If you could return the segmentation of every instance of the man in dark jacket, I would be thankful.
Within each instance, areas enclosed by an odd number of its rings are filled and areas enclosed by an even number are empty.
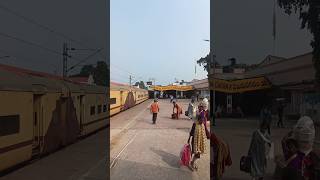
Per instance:
[[[284,128],[283,121],[283,113],[284,107],[282,103],[280,103],[278,109],[278,119],[279,117],[277,124],[278,127]]]

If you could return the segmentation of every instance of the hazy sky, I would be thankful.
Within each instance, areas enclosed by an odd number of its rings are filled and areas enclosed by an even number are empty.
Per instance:
[[[189,80],[195,79],[195,61],[209,52],[209,44],[202,40],[210,37],[210,0],[111,0],[111,80],[128,83],[130,73],[134,75],[137,80],[147,80],[152,77],[156,78],[159,83],[166,84],[173,82],[175,78]],[[269,54],[286,57],[294,56],[311,51],[309,43],[311,36],[306,30],[301,30],[298,16],[289,16],[277,7],[277,29],[276,54],[273,54],[272,23],[273,0],[214,0],[213,16],[214,50],[218,61],[222,64],[226,64],[228,58],[235,57],[241,63],[259,63]],[[197,78],[206,78],[206,73],[198,65],[197,70],[198,74]]]
[[[135,76],[135,80],[147,80],[150,78],[156,78],[156,83],[165,84],[172,83],[176,78],[180,80],[192,80],[195,76],[195,61],[209,52],[209,43],[202,40],[210,38],[210,13],[209,0],[115,0],[111,0],[111,80],[129,83],[129,72]],[[204,78],[207,74],[202,70],[204,68],[197,66],[197,78]]]
[[[0,20],[1,24],[0,35],[0,57],[9,55],[10,58],[0,59],[0,63],[51,73],[57,72],[60,76],[62,72],[62,44],[67,41],[71,47],[78,48],[92,48],[96,49],[103,48],[100,54],[92,57],[85,63],[94,64],[99,60],[106,60],[108,35],[107,28],[107,9],[105,0],[34,0],[23,1],[19,0],[2,0],[0,3]],[[56,32],[62,33],[77,42],[77,43],[43,29],[38,26],[26,21],[10,12],[4,10],[2,7],[3,5],[11,11],[42,25],[47,27]],[[69,67],[77,63],[93,52],[88,51],[80,51],[70,54],[77,59],[70,59],[69,63]],[[44,48],[36,47],[32,45],[21,42],[5,36],[6,35],[23,40],[29,43],[36,44]],[[70,72],[70,74],[78,73],[79,67],[75,70]]]
[[[213,0],[213,25],[214,47],[215,53],[219,62],[224,64],[227,63],[227,59],[233,57],[237,58],[239,62],[251,64],[261,62],[266,56],[270,54],[274,55],[273,50],[272,25],[273,5],[274,0]],[[290,57],[302,54],[311,51],[310,43],[311,35],[305,30],[300,30],[300,22],[297,15],[289,16],[284,13],[283,10],[276,6],[277,22],[276,56]]]

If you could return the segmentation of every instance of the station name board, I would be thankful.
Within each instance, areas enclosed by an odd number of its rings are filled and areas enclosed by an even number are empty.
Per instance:
[[[219,92],[230,93],[240,93],[250,91],[266,89],[271,88],[272,85],[271,84],[266,78],[262,77],[257,77],[259,78],[242,79],[238,80],[229,80],[213,79],[209,79],[210,89],[210,90],[214,90]]]
[[[155,89],[153,90],[160,91],[166,91],[170,90],[181,91],[188,91],[193,90],[193,87],[191,86],[178,86],[173,85],[169,86],[155,86],[151,87]]]

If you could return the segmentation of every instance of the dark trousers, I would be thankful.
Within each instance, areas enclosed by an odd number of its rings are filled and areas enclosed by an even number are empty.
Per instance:
[[[156,123],[157,115],[157,113],[153,113],[153,119],[152,117],[153,123]]]
[[[277,124],[278,127],[284,127],[283,122],[283,117],[282,113],[279,113],[278,116],[279,118]]]

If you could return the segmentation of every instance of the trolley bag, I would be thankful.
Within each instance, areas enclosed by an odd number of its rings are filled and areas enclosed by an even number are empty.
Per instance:
[[[251,171],[251,164],[252,160],[250,156],[242,156],[240,160],[240,170],[246,172],[246,173],[250,173]]]
[[[189,166],[189,165],[191,158],[191,149],[189,144],[185,144],[182,149],[180,153],[180,165],[183,166]]]
[[[172,119],[176,119],[176,114],[174,112],[172,115]]]

